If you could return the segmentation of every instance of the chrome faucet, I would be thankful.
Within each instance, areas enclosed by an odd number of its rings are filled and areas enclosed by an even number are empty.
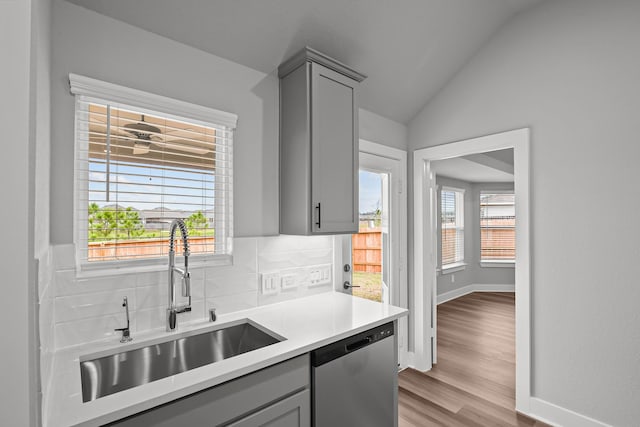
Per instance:
[[[175,330],[177,326],[177,314],[191,311],[191,299],[190,276],[188,269],[189,248],[187,228],[183,220],[176,219],[172,221],[170,229],[169,246],[168,286],[168,298],[167,321],[166,331],[171,331]],[[176,230],[179,228],[182,235],[184,262],[184,270],[175,266],[175,254],[174,245]],[[180,306],[176,306],[176,300],[174,280],[175,273],[180,273],[182,280],[182,291],[181,293],[183,297],[188,297],[188,304]]]

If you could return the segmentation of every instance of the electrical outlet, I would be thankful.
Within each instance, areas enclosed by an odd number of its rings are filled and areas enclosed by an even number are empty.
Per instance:
[[[298,287],[298,284],[296,278],[297,278],[296,274],[291,273],[289,274],[283,274],[281,277],[281,286],[282,290],[287,290],[294,289]]]
[[[455,275],[453,274],[451,274],[451,282],[454,283],[455,281]]]
[[[280,275],[277,273],[261,273],[261,290],[263,295],[277,294],[279,291]]]
[[[326,264],[324,265],[314,266],[309,268],[309,286],[318,286],[328,284],[332,282],[332,264]]]

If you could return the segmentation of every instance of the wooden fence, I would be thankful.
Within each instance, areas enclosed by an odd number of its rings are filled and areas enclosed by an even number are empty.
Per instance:
[[[368,229],[352,235],[352,267],[354,272],[382,272],[382,238],[380,229]]]
[[[115,242],[90,242],[88,245],[88,261],[102,261],[131,258],[135,259],[168,256],[169,242],[168,236],[161,238],[153,238],[133,240],[126,240]],[[214,236],[201,237],[189,236],[190,250],[191,254],[214,251]],[[176,255],[181,255],[182,249],[181,238],[178,238],[175,245]]]

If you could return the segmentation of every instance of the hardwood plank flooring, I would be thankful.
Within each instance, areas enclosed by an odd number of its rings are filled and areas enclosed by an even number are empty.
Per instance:
[[[547,425],[517,413],[515,407],[515,293],[483,293],[476,292],[445,303],[438,306],[438,362],[430,372],[422,373],[409,368],[399,374],[399,427],[448,426],[545,426]]]

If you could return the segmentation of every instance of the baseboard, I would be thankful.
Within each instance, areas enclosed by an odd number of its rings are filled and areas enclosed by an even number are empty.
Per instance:
[[[451,300],[455,299],[473,292],[515,292],[515,284],[471,284],[454,290],[437,295],[437,303],[438,305]]]
[[[530,413],[524,414],[551,425],[563,427],[611,427],[610,425],[586,416],[543,400],[532,396],[529,401],[529,407]]]
[[[408,368],[416,369],[415,368],[415,352],[407,351],[405,354],[404,366]]]

